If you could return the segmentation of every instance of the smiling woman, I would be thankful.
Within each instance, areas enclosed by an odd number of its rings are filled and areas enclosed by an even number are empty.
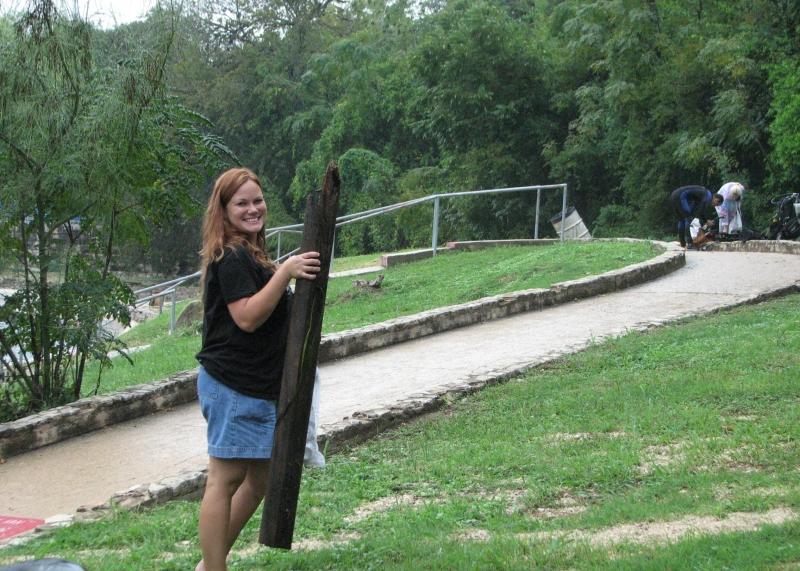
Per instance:
[[[198,373],[197,390],[202,413],[206,420],[209,459],[208,478],[200,512],[199,533],[203,559],[196,568],[202,571],[226,570],[225,559],[241,530],[263,499],[277,413],[276,407],[283,370],[291,293],[288,287],[290,280],[296,278],[314,279],[320,265],[318,252],[307,252],[290,257],[280,265],[270,260],[265,249],[264,228],[267,210],[259,178],[247,168],[232,168],[217,177],[207,208],[203,228],[203,300],[204,310],[202,346],[197,358],[201,365]]]

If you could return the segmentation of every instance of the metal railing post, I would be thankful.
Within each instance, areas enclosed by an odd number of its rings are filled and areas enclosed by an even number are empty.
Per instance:
[[[277,242],[277,254],[276,259],[280,259],[281,255],[281,244],[282,232],[278,231]]]
[[[564,240],[565,218],[567,206],[567,186],[565,183],[563,186],[562,211],[560,230],[560,241],[563,242]]]
[[[172,335],[175,329],[176,315],[177,291],[177,287],[171,291],[171,304],[170,325],[169,334]]]
[[[537,191],[535,217],[534,239],[539,239],[539,227],[540,207],[541,189],[537,189]]]
[[[440,203],[440,199],[438,195],[437,195],[434,200],[433,226],[432,231],[432,250],[433,256],[436,256],[437,250],[439,227]]]

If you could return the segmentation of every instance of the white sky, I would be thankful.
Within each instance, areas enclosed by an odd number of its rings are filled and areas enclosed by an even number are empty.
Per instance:
[[[82,15],[102,27],[107,28],[113,27],[117,24],[127,23],[141,18],[156,4],[156,0],[61,0],[69,10],[74,10],[76,6]]]
[[[156,4],[158,0],[56,0],[64,9],[70,12],[79,11],[80,14],[101,27],[110,28],[117,24],[127,23],[141,18]],[[26,0],[0,0],[0,12],[23,9],[26,5]]]

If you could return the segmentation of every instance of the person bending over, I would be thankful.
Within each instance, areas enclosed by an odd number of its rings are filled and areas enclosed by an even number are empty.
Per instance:
[[[680,245],[685,248],[687,243],[686,236],[693,218],[704,220],[714,220],[716,214],[713,208],[723,203],[723,197],[717,194],[712,194],[711,191],[701,186],[691,185],[678,188],[671,193],[670,200],[674,213],[678,220],[677,226],[678,238]]]
[[[723,234],[736,234],[741,232],[743,227],[741,210],[742,198],[745,189],[741,183],[735,182],[730,182],[725,184],[719,189],[718,193],[723,199],[723,203],[715,207],[719,217],[719,231]]]

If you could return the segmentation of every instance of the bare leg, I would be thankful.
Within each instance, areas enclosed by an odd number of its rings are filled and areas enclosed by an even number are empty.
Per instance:
[[[207,482],[200,510],[199,525],[199,536],[203,559],[198,568],[207,571],[226,571],[226,558],[228,550],[228,540],[232,510],[232,498],[246,477],[248,463],[244,460],[222,459],[210,457]]]
[[[242,529],[252,516],[264,498],[266,489],[269,461],[254,461],[249,463],[245,480],[240,486],[233,497],[228,540],[228,551],[232,548]]]
[[[226,569],[225,562],[226,557],[242,529],[261,503],[265,493],[269,461],[253,460],[222,460],[211,458],[209,464],[209,477],[200,512],[200,540],[204,559],[196,566],[196,571],[213,571]],[[212,462],[223,463],[235,462],[243,465],[244,475],[238,482],[237,487],[232,490],[232,495],[222,499],[228,503],[221,512],[218,507],[214,507],[219,500],[209,496],[209,492],[214,493],[214,489],[209,489],[212,482]],[[218,482],[228,482],[232,485],[241,473],[237,470],[230,471],[231,478],[225,476],[226,471],[221,472],[217,469]],[[223,483],[218,483],[215,490],[224,492],[223,497],[230,489]],[[220,539],[225,538],[224,546]],[[219,550],[225,550],[220,555]]]

